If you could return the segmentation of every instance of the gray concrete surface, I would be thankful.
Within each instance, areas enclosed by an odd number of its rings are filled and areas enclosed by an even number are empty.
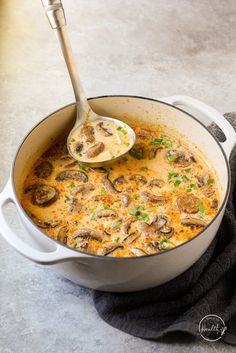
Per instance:
[[[108,94],[126,94],[143,95],[156,98],[176,94],[187,94],[205,101],[222,112],[235,110],[236,68],[235,22],[236,12],[235,0],[122,0],[64,0],[70,35],[78,65],[89,96]],[[16,253],[0,237],[0,353],[69,353],[74,352],[85,353],[102,352],[109,353],[138,352],[147,353],[156,352],[195,353],[232,352],[236,349],[220,343],[211,344],[198,340],[193,344],[181,338],[164,342],[145,341],[128,335],[110,327],[99,318],[94,309],[89,290],[81,288],[57,275],[51,270],[31,263]],[[22,0],[17,2],[13,0],[0,0],[0,7],[0,179],[0,189],[6,183],[12,158],[19,142],[28,130],[45,115],[57,108],[73,101],[73,95],[64,65],[55,39],[43,14],[40,1]],[[13,227],[19,229],[18,221],[11,209],[9,218]]]

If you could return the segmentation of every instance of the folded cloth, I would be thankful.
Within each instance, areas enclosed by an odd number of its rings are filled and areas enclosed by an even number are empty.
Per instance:
[[[236,345],[236,150],[234,150],[231,157],[232,187],[224,218],[215,239],[199,260],[188,270],[176,278],[163,285],[150,289],[138,292],[126,293],[113,293],[94,291],[93,298],[96,309],[101,318],[111,325],[129,334],[147,339],[158,339],[171,332],[184,332],[200,338],[199,323],[206,315],[215,314],[222,318],[227,328],[221,340],[229,344]],[[236,112],[224,115],[236,129]],[[221,134],[214,124],[210,128],[213,134],[220,138]]]

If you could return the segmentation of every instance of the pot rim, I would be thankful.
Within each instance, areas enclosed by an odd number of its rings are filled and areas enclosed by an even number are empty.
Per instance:
[[[204,124],[191,114],[187,112],[182,109],[158,99],[151,98],[142,96],[132,95],[102,95],[88,98],[88,100],[92,100],[106,98],[134,98],[151,101],[166,105],[172,108],[182,112],[190,117],[203,127],[211,136],[215,140],[219,147],[224,157],[226,163],[227,173],[227,186],[224,198],[220,208],[217,213],[204,229],[200,231],[197,235],[190,239],[178,245],[173,248],[165,250],[165,251],[152,254],[135,257],[112,257],[88,253],[70,247],[52,238],[41,230],[31,219],[21,205],[16,193],[13,177],[15,165],[18,155],[22,146],[27,139],[30,134],[34,130],[42,123],[53,115],[66,108],[75,105],[75,102],[66,105],[60,108],[49,114],[33,126],[23,138],[17,149],[12,162],[10,179],[12,188],[17,206],[23,213],[26,218],[37,230],[42,235],[46,237],[53,243],[54,242],[60,246],[62,246],[68,250],[78,253],[78,259],[80,254],[82,255],[89,256],[105,260],[106,258],[109,262],[111,260],[120,261],[129,260],[146,259],[155,256],[160,256],[184,246],[191,242],[197,238],[203,235],[206,230],[213,224],[221,212],[224,208],[229,196],[231,185],[231,175],[229,162],[225,152],[219,141],[217,139],[207,128]]]

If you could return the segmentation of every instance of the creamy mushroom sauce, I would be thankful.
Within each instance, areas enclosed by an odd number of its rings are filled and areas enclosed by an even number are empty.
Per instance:
[[[125,157],[108,168],[102,168],[92,169],[82,165],[69,156],[66,146],[66,141],[61,141],[45,152],[35,164],[24,182],[24,191],[21,202],[23,207],[36,225],[51,237],[73,248],[89,253],[106,256],[127,257],[140,256],[152,254],[172,248],[186,241],[195,236],[210,222],[217,212],[219,205],[219,196],[216,176],[198,152],[197,148],[191,151],[184,140],[165,133],[165,129],[160,127],[155,131],[133,127],[137,137],[136,143]]]
[[[130,146],[131,138],[127,130],[125,125],[118,125],[111,121],[107,121],[95,120],[88,124],[86,123],[78,127],[72,134],[69,143],[69,147],[72,152],[73,156],[78,155],[80,161],[85,162],[96,162],[113,159],[127,152]]]

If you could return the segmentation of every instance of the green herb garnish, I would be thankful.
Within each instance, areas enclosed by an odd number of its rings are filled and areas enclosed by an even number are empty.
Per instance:
[[[177,179],[177,180],[174,181],[174,187],[178,187],[181,183],[181,181]]]
[[[124,128],[120,126],[116,129],[125,135],[127,134],[127,130]]]
[[[113,223],[112,226],[113,228],[118,229],[122,223],[121,221],[117,221]]]
[[[210,185],[214,183],[214,179],[210,178],[207,180],[207,184]]]
[[[69,188],[73,188],[76,187],[75,183],[72,181],[68,186]]]
[[[182,177],[181,177],[184,182],[188,182],[189,180],[189,179],[186,175],[182,175]]]
[[[140,160],[143,159],[144,159],[144,155],[143,151],[140,150],[135,148],[134,146],[129,152],[130,155],[136,159]]]
[[[106,195],[107,194],[107,190],[104,188],[102,188],[100,192],[102,196],[103,195]]]
[[[166,250],[172,248],[174,245],[170,240],[166,238],[162,238],[159,243],[159,248],[162,250]]]
[[[134,194],[133,197],[134,200],[138,200],[140,197],[140,195],[136,194]]]
[[[184,169],[185,172],[188,173],[191,171],[191,168],[188,168]]]
[[[65,195],[65,202],[71,201],[72,197],[71,195]]]
[[[168,161],[172,163],[173,162],[175,161],[177,157],[174,155],[168,155],[167,158]]]
[[[207,210],[206,206],[203,204],[204,203],[200,201],[198,204],[199,211],[198,214],[199,218],[203,218],[206,214],[207,212]]]
[[[172,171],[174,172],[169,172],[168,175],[168,180],[172,179],[172,177],[178,177],[179,175],[179,173]]]
[[[90,209],[90,220],[93,220],[95,218],[96,214],[94,210],[95,209]]]
[[[114,240],[114,242],[118,243],[120,239],[120,237],[116,237]]]
[[[162,147],[168,148],[172,147],[172,141],[167,137],[163,135],[161,135],[159,136],[154,138],[153,136],[151,139],[150,144],[160,146],[164,146]]]
[[[150,169],[149,168],[145,166],[144,166],[140,168],[141,171],[146,172]]]
[[[84,166],[86,165],[79,164],[79,168],[83,171],[87,172],[88,171],[88,167]]]

